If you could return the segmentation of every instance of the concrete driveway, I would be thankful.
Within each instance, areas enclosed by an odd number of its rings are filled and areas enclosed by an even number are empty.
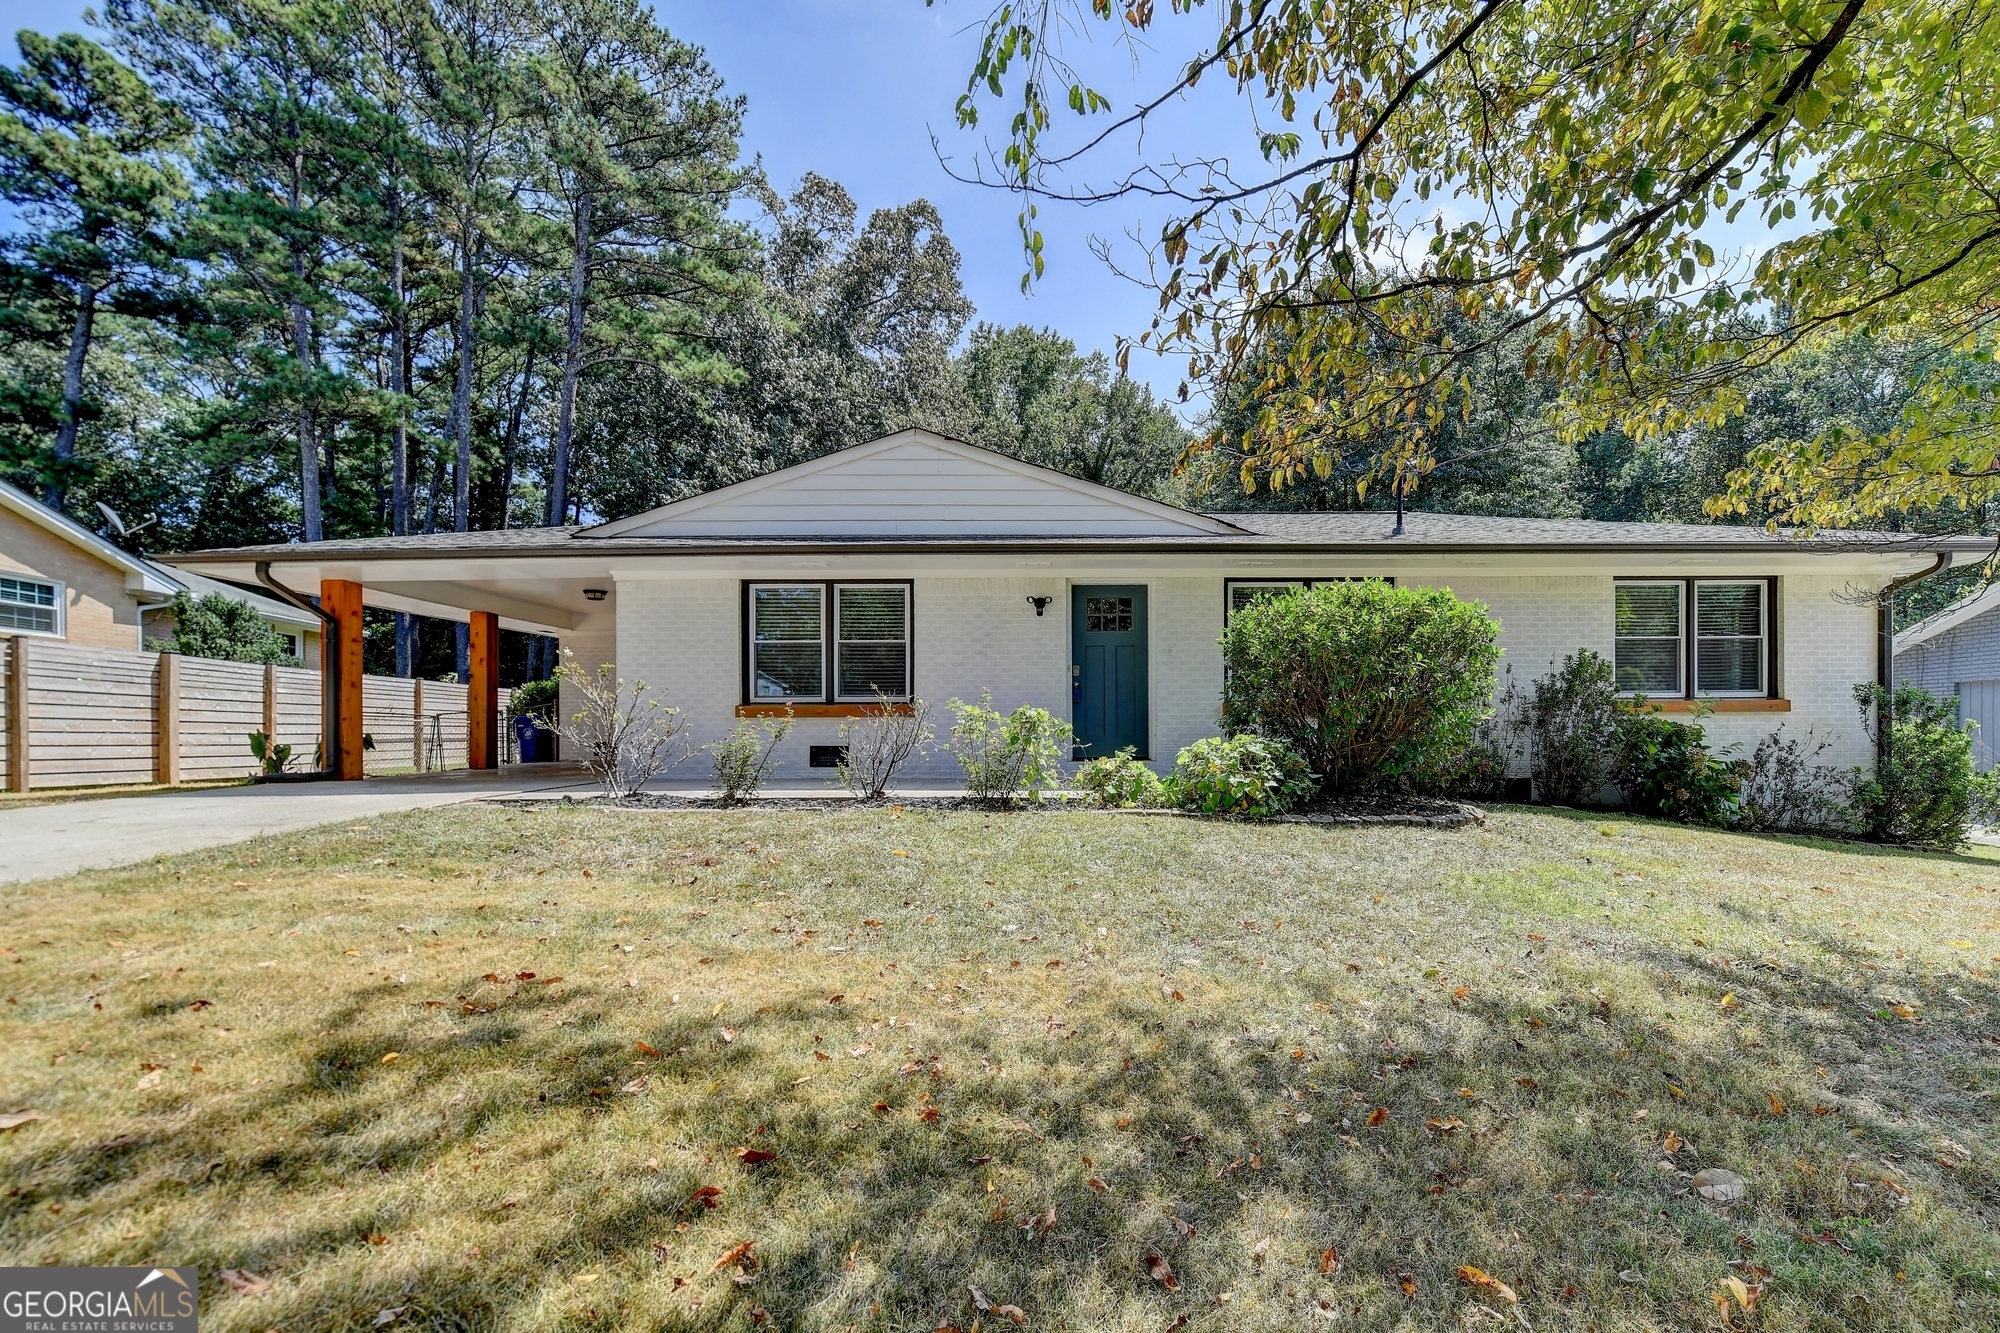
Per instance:
[[[497,797],[587,795],[597,790],[596,783],[573,765],[528,765],[475,774],[463,771],[361,781],[263,785],[142,794],[0,810],[0,883],[20,882],[121,865],[349,819]]]

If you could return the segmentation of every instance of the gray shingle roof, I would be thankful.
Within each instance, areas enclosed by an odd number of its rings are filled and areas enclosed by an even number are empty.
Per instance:
[[[1394,514],[1370,510],[1344,513],[1219,513],[1214,516],[1245,530],[1240,534],[1190,534],[1156,537],[912,536],[734,537],[591,537],[581,528],[511,528],[489,532],[440,532],[408,537],[370,537],[305,545],[246,546],[224,551],[196,551],[167,559],[197,565],[209,560],[389,559],[479,555],[635,555],[666,552],[859,549],[990,550],[994,548],[1212,550],[1242,549],[1391,551],[1719,551],[1987,551],[1994,539],[1885,532],[1822,531],[1808,538],[1743,526],[1687,523],[1606,523],[1574,518],[1494,518],[1469,514],[1407,513],[1402,537],[1390,537]]]

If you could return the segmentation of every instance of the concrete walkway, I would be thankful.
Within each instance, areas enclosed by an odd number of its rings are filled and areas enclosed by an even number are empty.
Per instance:
[[[0,883],[20,882],[121,865],[349,819],[497,797],[588,795],[598,790],[595,781],[572,765],[528,765],[475,774],[468,771],[346,782],[259,785],[133,795],[0,810]]]

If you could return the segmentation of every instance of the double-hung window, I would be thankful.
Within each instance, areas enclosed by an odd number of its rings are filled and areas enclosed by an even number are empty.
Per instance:
[[[1367,576],[1345,576],[1332,578],[1308,579],[1225,579],[1226,596],[1225,617],[1232,615],[1262,598],[1294,589],[1326,583],[1360,581]],[[1393,586],[1394,582],[1392,578],[1383,580]]]
[[[0,629],[48,635],[61,635],[62,585],[12,575],[0,575]]]
[[[1768,695],[1772,686],[1772,619],[1773,585],[1770,580],[1714,580],[1622,580],[1615,585],[1615,675],[1619,692],[1657,697],[1751,697]]]
[[[746,590],[749,670],[746,691],[749,702],[868,703],[882,694],[901,701],[910,697],[912,668],[911,587],[908,583],[749,584]]]

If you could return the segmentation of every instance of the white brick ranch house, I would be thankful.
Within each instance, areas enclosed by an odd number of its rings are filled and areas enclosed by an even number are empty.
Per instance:
[[[1487,605],[1501,624],[1502,663],[1524,684],[1579,647],[1614,660],[1622,684],[1679,711],[1711,699],[1710,738],[1749,744],[1780,725],[1839,736],[1823,760],[1849,766],[1871,760],[1851,689],[1886,672],[1886,637],[1867,593],[1987,552],[1980,539],[1844,533],[1802,540],[1753,528],[1409,514],[1399,534],[1385,512],[1198,514],[1119,492],[916,429],[604,525],[340,541],[192,553],[172,563],[221,577],[318,595],[341,646],[327,655],[331,700],[359,696],[359,608],[363,604],[473,622],[475,699],[491,696],[493,629],[503,626],[557,635],[586,667],[609,661],[686,711],[699,741],[725,735],[739,719],[792,709],[799,719],[779,771],[796,782],[879,687],[893,696],[1038,704],[1071,721],[1093,754],[1131,743],[1156,766],[1170,766],[1179,747],[1214,732],[1224,666],[1217,641],[1231,607],[1273,585],[1369,576],[1440,587]],[[359,758],[359,710],[333,730]],[[932,778],[957,772],[942,752],[928,760]]]

